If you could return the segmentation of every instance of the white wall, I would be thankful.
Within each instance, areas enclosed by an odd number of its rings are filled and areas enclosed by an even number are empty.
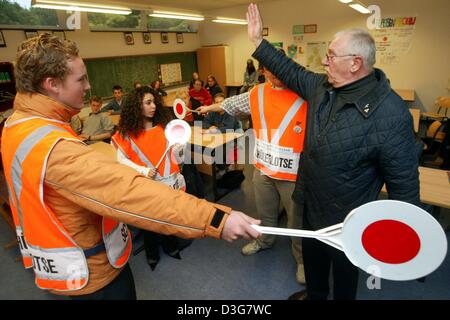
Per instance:
[[[450,43],[449,39],[450,23],[448,16],[450,9],[450,0],[433,0],[429,1],[417,0],[365,0],[366,5],[372,4],[380,6],[382,17],[417,16],[416,28],[409,53],[400,55],[400,63],[393,65],[384,65],[378,62],[376,67],[383,69],[387,74],[394,88],[416,90],[416,100],[415,105],[427,110],[435,110],[433,103],[436,97],[440,95],[450,95],[447,89],[450,76]],[[330,41],[335,33],[340,30],[351,27],[366,28],[366,16],[335,0],[282,0],[278,1],[265,1],[259,4],[260,11],[264,20],[264,26],[269,28],[269,35],[266,39],[272,42],[283,42],[285,48],[293,42],[292,26],[298,24],[318,24],[318,30],[317,34],[304,34],[304,42],[313,41]],[[208,22],[201,24],[200,31],[201,45],[227,44],[232,48],[234,63],[234,81],[241,81],[245,67],[245,61],[250,57],[254,50],[253,44],[248,41],[246,26],[230,26]],[[248,6],[240,6],[231,8],[207,12],[211,15],[217,15],[236,18],[244,18]]]

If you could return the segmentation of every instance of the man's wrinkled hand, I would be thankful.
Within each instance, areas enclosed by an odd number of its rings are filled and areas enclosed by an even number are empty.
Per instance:
[[[262,41],[263,39],[262,33],[263,25],[262,19],[259,12],[258,8],[256,4],[251,3],[248,8],[247,14],[246,14],[248,25],[248,34],[250,41],[252,41],[256,47],[258,47]]]

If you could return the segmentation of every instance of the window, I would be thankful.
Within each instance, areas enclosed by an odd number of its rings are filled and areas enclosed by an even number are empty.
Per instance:
[[[153,17],[147,16],[148,24],[148,31],[155,31],[178,32],[197,32],[198,28],[198,22],[191,21],[179,19],[169,19],[165,18]]]
[[[68,16],[64,11],[36,8],[31,8],[31,0],[0,0],[0,28],[5,29],[25,29],[29,28],[34,29],[65,29],[65,22]]]
[[[91,31],[147,31],[144,23],[145,17],[145,13],[137,10],[133,10],[131,14],[127,15],[108,14],[100,13],[87,13],[89,23],[89,27]]]

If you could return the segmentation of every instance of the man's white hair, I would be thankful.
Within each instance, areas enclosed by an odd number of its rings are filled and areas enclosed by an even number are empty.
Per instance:
[[[348,54],[359,55],[363,57],[364,65],[367,70],[372,71],[373,67],[376,62],[376,49],[375,42],[372,36],[366,31],[362,29],[349,29],[338,32],[335,36],[335,38],[341,37],[345,37],[348,39],[347,46]]]

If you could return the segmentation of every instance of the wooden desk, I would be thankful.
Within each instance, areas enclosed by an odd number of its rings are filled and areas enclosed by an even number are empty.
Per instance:
[[[114,115],[109,115],[110,118],[112,122],[115,126],[118,126],[120,119],[120,115],[118,114]]]
[[[444,208],[450,208],[450,182],[449,178],[448,171],[435,169],[424,167],[419,167],[420,177],[419,175],[420,183],[420,196],[421,202],[432,205]],[[385,186],[383,186],[382,193],[387,194]]]
[[[106,143],[102,141],[100,141],[89,145],[89,147],[94,149],[99,152],[110,157],[115,160],[117,159],[117,156],[115,148],[110,144]]]
[[[227,144],[231,143],[235,144],[236,140],[244,135],[243,133],[207,134],[203,134],[200,127],[192,127],[192,133],[190,141],[191,149],[191,163],[195,163],[198,171],[212,176],[213,189],[215,201],[217,201],[223,195],[219,196],[217,188],[216,165],[215,159],[216,157],[216,150],[220,151],[224,150]],[[199,153],[201,157],[199,160]]]
[[[420,109],[412,108],[409,109],[409,110],[413,118],[414,130],[417,134],[419,131],[419,127],[421,114]]]
[[[239,91],[243,85],[243,83],[231,82],[225,84],[226,93],[226,97],[239,94]]]
[[[176,99],[176,93],[175,91],[167,93],[167,96],[162,97],[163,106],[172,108],[174,100]]]
[[[415,100],[415,91],[410,89],[393,89],[404,101],[409,102],[414,102]]]

